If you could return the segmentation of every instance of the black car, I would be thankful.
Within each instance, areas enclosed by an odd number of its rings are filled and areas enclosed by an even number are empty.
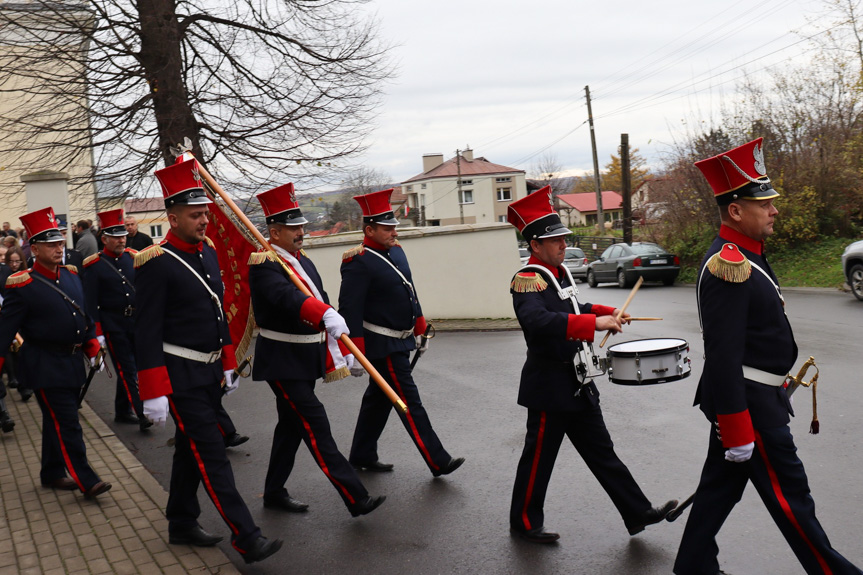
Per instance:
[[[667,285],[672,285],[680,271],[680,262],[678,257],[669,253],[657,244],[648,242],[633,242],[632,244],[620,243],[612,245],[604,251],[599,260],[590,263],[587,272],[587,282],[590,287],[594,287],[600,283],[616,282],[622,289],[632,286],[639,277],[643,277],[645,281],[660,281]]]

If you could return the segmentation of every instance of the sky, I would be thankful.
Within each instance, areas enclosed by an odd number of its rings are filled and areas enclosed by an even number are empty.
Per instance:
[[[628,133],[630,144],[656,170],[675,138],[700,121],[716,121],[743,72],[759,75],[807,59],[813,45],[804,38],[836,20],[825,12],[825,0],[755,0],[718,3],[687,0],[629,1],[536,0],[529,2],[474,0],[440,0],[424,3],[402,0],[373,0],[363,8],[379,22],[381,37],[393,45],[391,54],[398,73],[384,88],[385,93],[367,151],[356,163],[388,173],[396,183],[422,173],[422,154],[441,153],[448,159],[467,146],[490,161],[527,171],[529,178],[542,155],[551,155],[569,176],[593,170],[584,86],[590,86],[600,170],[617,151],[622,133]]]

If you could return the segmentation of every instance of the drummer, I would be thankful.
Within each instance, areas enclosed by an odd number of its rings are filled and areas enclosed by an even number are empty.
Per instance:
[[[511,502],[510,525],[513,534],[533,543],[554,543],[560,536],[544,528],[544,502],[548,484],[563,437],[567,436],[610,497],[621,516],[630,536],[639,533],[647,526],[659,522],[677,506],[676,499],[654,508],[616,453],[599,406],[599,393],[593,381],[577,370],[574,359],[582,341],[592,342],[597,331],[621,332],[622,324],[616,317],[617,310],[607,306],[575,303],[566,289],[572,286],[572,278],[562,265],[566,245],[564,237],[570,233],[551,206],[551,188],[547,186],[509,206],[507,218],[529,243],[530,258],[527,266],[517,273],[511,283],[513,305],[528,347],[527,359],[522,371],[518,403],[528,409],[527,426],[524,449],[518,464]],[[623,313],[622,321],[627,322],[629,314]]]

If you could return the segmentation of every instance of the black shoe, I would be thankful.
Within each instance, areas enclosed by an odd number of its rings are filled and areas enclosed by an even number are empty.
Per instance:
[[[250,548],[243,554],[244,561],[248,564],[255,562],[261,561],[274,554],[281,549],[283,542],[279,539],[270,540],[262,536],[257,538]]]
[[[113,421],[119,423],[132,424],[139,425],[139,418],[135,414],[131,413],[116,414]]]
[[[85,498],[89,499],[93,499],[97,496],[108,491],[112,488],[112,484],[103,481],[99,481],[84,493]]]
[[[14,429],[15,423],[13,419],[9,415],[7,411],[3,410],[4,411],[0,411],[0,427],[4,433],[10,432]]]
[[[273,497],[269,497],[265,496],[263,504],[265,508],[285,510],[286,511],[299,513],[306,512],[308,508],[308,504],[304,503],[285,494]]]
[[[381,463],[380,461],[376,461],[372,463],[352,463],[352,465],[355,469],[359,471],[382,472],[389,472],[393,470],[394,466],[391,464]]]
[[[8,386],[9,388],[14,389],[18,388],[19,384],[20,383],[16,380],[18,379],[11,379],[13,380],[9,381]]]
[[[21,397],[21,401],[27,403],[25,402],[29,401],[33,394],[33,391],[30,389],[19,388],[19,392]]]
[[[511,533],[523,539],[532,543],[547,544],[556,542],[560,537],[558,533],[545,531],[545,527],[539,527],[528,531],[524,531],[513,528],[510,529]]]
[[[61,490],[77,490],[78,486],[75,481],[70,478],[66,477],[62,477],[48,482],[42,482],[42,486],[47,488],[51,488]]]
[[[678,504],[678,500],[674,499],[667,502],[659,507],[654,507],[646,511],[639,521],[634,525],[627,528],[630,535],[634,535],[643,531],[645,527],[659,522],[666,518],[667,515],[676,508]]]
[[[231,434],[224,437],[224,442],[226,447],[236,447],[248,441],[250,437],[238,434],[237,431]]]
[[[140,417],[138,420],[139,430],[142,432],[146,431],[149,428],[153,425],[153,422],[149,420],[145,417]]]
[[[368,514],[378,507],[386,500],[386,496],[383,495],[375,497],[368,496],[363,500],[349,506],[349,510],[352,516],[355,517]]]
[[[223,537],[210,534],[202,529],[199,525],[193,528],[188,530],[176,532],[169,532],[169,543],[176,545],[189,545],[199,547],[210,547],[214,546],[223,540]]]
[[[453,472],[461,466],[465,461],[465,459],[460,457],[461,458],[451,458],[444,466],[440,467],[438,471],[432,473],[435,478],[436,477],[449,474]]]

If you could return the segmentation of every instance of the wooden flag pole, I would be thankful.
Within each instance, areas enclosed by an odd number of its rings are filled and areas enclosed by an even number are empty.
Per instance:
[[[198,164],[199,173],[208,185],[224,202],[264,249],[272,253],[288,274],[290,279],[299,290],[307,296],[314,297],[299,278],[273,250],[269,243],[208,172],[204,167]],[[342,334],[340,340],[354,356],[392,403],[398,407],[403,413],[407,413],[407,407],[380,374],[346,334]]]

